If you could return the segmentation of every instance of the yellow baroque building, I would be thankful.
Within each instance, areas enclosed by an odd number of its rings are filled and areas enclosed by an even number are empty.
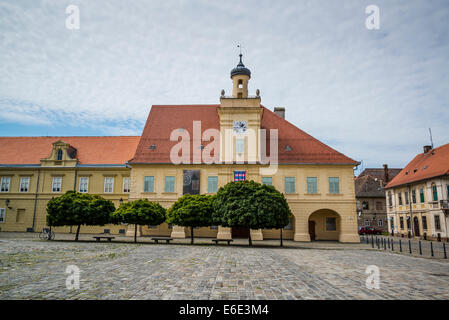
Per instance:
[[[358,163],[317,140],[285,120],[285,108],[276,108],[273,112],[262,106],[259,89],[254,96],[247,95],[251,71],[243,65],[241,55],[240,62],[231,72],[233,86],[232,95],[228,96],[222,91],[219,105],[160,105],[152,106],[141,137],[26,137],[0,138],[0,231],[40,232],[46,225],[46,204],[48,200],[69,190],[98,194],[113,201],[117,207],[120,202],[146,198],[168,208],[183,194],[212,194],[228,182],[246,179],[273,185],[285,195],[293,214],[290,224],[284,228],[283,237],[297,241],[336,240],[343,242],[358,242],[356,207],[353,169]],[[274,239],[279,238],[279,230],[249,230],[217,226],[195,229],[195,236],[229,239],[248,236],[250,231],[253,240]],[[180,238],[190,235],[183,227],[164,224],[157,226],[141,226],[137,232],[141,235],[165,235]],[[133,228],[123,225],[109,225],[100,227],[81,227],[81,233],[101,233],[105,231],[115,234],[133,235]],[[60,227],[55,232],[71,232],[70,227]]]

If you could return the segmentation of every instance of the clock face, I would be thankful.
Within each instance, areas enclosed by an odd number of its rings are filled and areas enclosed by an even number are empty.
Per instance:
[[[247,122],[245,121],[234,121],[233,123],[233,127],[234,133],[245,133],[247,129]]]

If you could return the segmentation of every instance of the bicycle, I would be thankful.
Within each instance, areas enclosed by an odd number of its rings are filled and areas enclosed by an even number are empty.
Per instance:
[[[48,228],[43,228],[43,231],[39,234],[39,238],[42,240],[53,240],[55,236],[55,233]]]

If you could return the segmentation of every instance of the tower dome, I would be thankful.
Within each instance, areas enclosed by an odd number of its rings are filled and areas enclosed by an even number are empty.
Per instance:
[[[230,74],[232,79],[235,75],[245,75],[249,77],[250,79],[251,75],[251,71],[247,68],[245,66],[242,62],[242,55],[240,52],[240,61],[237,66],[233,69],[232,69]]]

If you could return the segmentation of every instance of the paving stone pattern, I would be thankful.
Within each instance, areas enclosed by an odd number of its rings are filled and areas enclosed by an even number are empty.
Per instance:
[[[147,244],[92,242],[44,241],[26,238],[0,238],[0,300],[13,299],[449,299],[449,262],[420,258],[388,252],[341,245],[336,250],[320,244],[316,246],[279,248],[262,247],[171,244]],[[380,289],[367,289],[365,283],[368,276],[365,272],[367,265],[377,265],[380,271]],[[68,265],[76,265],[80,270],[80,289],[66,289],[66,280],[69,275],[65,272]]]

